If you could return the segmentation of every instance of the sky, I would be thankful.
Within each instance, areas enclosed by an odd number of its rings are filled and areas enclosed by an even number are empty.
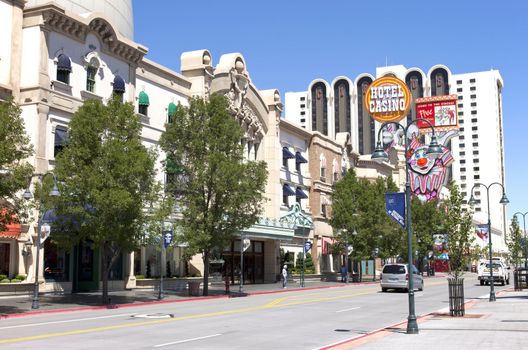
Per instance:
[[[503,109],[506,169],[506,190],[510,203],[507,207],[508,219],[517,211],[528,212],[528,188],[524,180],[528,170],[527,155],[521,140],[527,136],[528,124],[528,85],[525,81],[528,76],[528,1],[453,0],[431,1],[424,0],[376,1],[343,0],[325,1],[302,0],[233,1],[133,0],[135,29],[134,40],[149,48],[148,58],[179,72],[181,53],[201,49],[209,49],[215,66],[223,53],[239,52],[244,56],[252,81],[258,89],[278,89],[283,97],[286,92],[307,90],[309,83],[318,77],[330,82],[340,74],[354,79],[360,73],[368,72],[375,75],[375,67],[401,64],[407,67],[418,67],[427,72],[434,64],[445,64],[455,74],[498,69],[504,80]]]

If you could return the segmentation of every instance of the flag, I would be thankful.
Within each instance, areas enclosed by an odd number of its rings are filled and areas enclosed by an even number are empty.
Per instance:
[[[405,227],[405,193],[401,192],[397,192],[395,193],[386,193],[386,211],[389,217],[390,217],[403,227]]]
[[[481,225],[476,225],[476,235],[480,238],[485,241],[488,241],[489,229],[488,224],[479,224]]]

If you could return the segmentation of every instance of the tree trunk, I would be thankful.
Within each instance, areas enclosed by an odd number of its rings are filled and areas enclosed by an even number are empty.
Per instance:
[[[108,277],[109,271],[108,264],[109,266],[107,251],[107,244],[105,243],[102,248],[102,290],[102,303],[103,305],[107,305],[109,301],[108,298]]]
[[[208,296],[208,286],[209,270],[209,266],[210,254],[209,250],[204,251],[204,255],[203,259],[204,263],[203,288],[203,296]]]

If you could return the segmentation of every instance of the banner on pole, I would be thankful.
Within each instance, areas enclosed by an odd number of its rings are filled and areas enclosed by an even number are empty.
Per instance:
[[[386,211],[389,217],[390,217],[403,227],[405,227],[405,193],[401,192],[396,192],[394,193],[386,193]]]
[[[243,251],[246,251],[250,246],[251,241],[250,240],[247,236],[244,236],[243,239]]]
[[[163,243],[165,248],[166,248],[171,244],[172,240],[173,234],[172,230],[165,230],[167,231],[163,231]]]
[[[310,241],[306,241],[304,245],[305,254],[306,253],[307,253],[311,250],[312,246],[312,242]]]
[[[480,238],[485,241],[488,241],[489,229],[488,224],[478,224],[480,225],[476,225],[475,231],[476,229],[476,235]]]

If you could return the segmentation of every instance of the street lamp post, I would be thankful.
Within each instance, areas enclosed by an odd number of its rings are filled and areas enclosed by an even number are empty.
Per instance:
[[[523,267],[528,268],[528,265],[527,246],[528,241],[527,243],[526,227],[525,222],[526,216],[528,213],[528,212],[523,213],[519,212],[517,212],[512,216],[521,215],[523,218],[523,224],[524,242],[523,251],[525,263],[525,266]]]
[[[409,313],[407,327],[407,334],[415,334],[419,333],[415,312],[414,290],[412,262],[413,257],[412,240],[411,211],[411,199],[410,182],[409,169],[408,140],[407,133],[408,129],[411,125],[420,121],[427,123],[432,131],[431,141],[427,150],[427,156],[437,158],[443,151],[437,140],[434,127],[430,121],[422,118],[417,118],[409,123],[406,127],[396,122],[386,122],[382,124],[378,132],[378,139],[375,151],[373,152],[371,159],[379,162],[388,161],[388,156],[384,149],[383,149],[380,136],[383,129],[389,124],[393,124],[398,128],[403,129],[404,145],[405,149],[406,179],[405,189],[406,197],[406,222],[408,250],[408,270],[410,273],[408,293]]]
[[[496,301],[496,298],[494,288],[493,265],[492,262],[492,234],[490,214],[490,209],[489,190],[491,186],[496,185],[500,186],[502,190],[502,195],[501,199],[499,203],[505,205],[510,202],[509,201],[506,196],[504,187],[501,183],[495,182],[487,186],[481,183],[475,183],[471,190],[471,196],[469,202],[469,204],[473,205],[477,203],[474,197],[473,192],[475,187],[482,186],[486,188],[487,194],[487,200],[488,222],[488,226],[489,248],[489,259],[490,281],[490,291],[489,302]]]
[[[59,192],[57,187],[55,175],[51,173],[46,173],[44,174],[35,174],[31,177],[38,177],[39,185],[39,206],[38,210],[37,231],[36,255],[35,270],[35,279],[33,292],[32,309],[38,309],[40,305],[39,304],[39,273],[40,251],[40,243],[41,237],[42,221],[44,213],[41,213],[42,207],[42,199],[43,195],[42,191],[44,178],[48,175],[53,175],[54,184],[52,189],[49,194],[49,196],[56,197],[60,196],[60,192]],[[33,196],[28,186],[26,190],[23,195],[24,200],[30,200]]]
[[[372,252],[373,260],[373,282],[377,281],[376,280],[376,259],[379,253],[379,248],[375,247]]]

